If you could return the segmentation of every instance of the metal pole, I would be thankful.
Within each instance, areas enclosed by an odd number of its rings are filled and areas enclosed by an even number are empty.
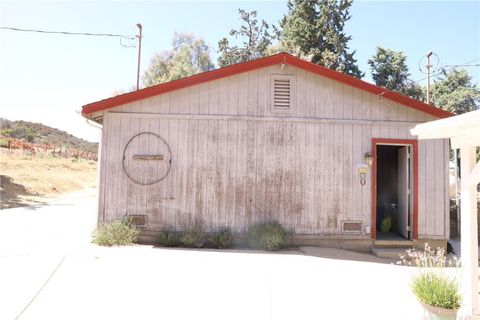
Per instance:
[[[433,53],[434,52],[431,52],[427,53],[427,63],[426,67],[427,71],[427,95],[426,100],[427,98],[427,104],[430,104],[430,66],[431,68],[430,62],[430,58]]]
[[[139,22],[135,25],[138,27],[139,31],[139,35],[137,35],[138,41],[138,55],[137,74],[137,78],[136,89],[139,90],[139,86],[140,70],[141,52],[142,33],[142,26]]]
[[[453,149],[454,155],[454,160],[455,180],[455,194],[456,214],[457,227],[456,230],[457,238],[460,238],[460,227],[461,223],[460,218],[460,195],[458,186],[459,176],[458,155],[458,149]]]

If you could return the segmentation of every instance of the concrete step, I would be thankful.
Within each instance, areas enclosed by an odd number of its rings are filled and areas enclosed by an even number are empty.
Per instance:
[[[375,240],[374,243],[374,247],[385,248],[406,248],[404,249],[413,248],[414,246],[414,241],[410,240]]]
[[[381,258],[385,258],[397,260],[400,260],[400,255],[406,255],[406,251],[405,253],[406,248],[385,248],[376,247],[372,248],[372,254],[376,256]]]

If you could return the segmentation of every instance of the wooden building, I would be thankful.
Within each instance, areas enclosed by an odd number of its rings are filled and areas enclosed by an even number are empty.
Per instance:
[[[181,231],[195,222],[201,223],[208,232],[227,226],[237,233],[243,233],[252,223],[276,220],[291,232],[296,243],[325,244],[343,246],[371,246],[374,240],[402,239],[420,242],[427,240],[445,243],[449,233],[448,164],[448,139],[420,140],[410,134],[410,129],[420,123],[451,116],[448,112],[332,70],[305,61],[284,53],[211,71],[84,105],[82,115],[103,125],[100,157],[99,224],[129,215],[136,216],[143,225],[143,236],[152,238],[161,230]],[[380,226],[388,216],[392,222],[391,232],[380,232]]]

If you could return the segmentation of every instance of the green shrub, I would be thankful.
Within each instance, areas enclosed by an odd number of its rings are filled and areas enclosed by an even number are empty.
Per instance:
[[[230,230],[231,229],[225,228],[215,233],[211,238],[211,240],[214,246],[219,249],[224,249],[232,247],[233,241],[233,236]]]
[[[175,247],[179,245],[180,244],[179,241],[178,236],[174,233],[176,232],[166,231],[162,231],[159,236],[159,244],[164,247]]]
[[[116,220],[106,224],[101,225],[95,233],[93,237],[93,242],[99,245],[103,246],[124,245],[128,245],[133,243],[137,241],[139,233],[139,231],[131,222],[131,218],[127,217],[121,220]]]
[[[433,271],[429,272],[425,272],[414,278],[411,285],[413,291],[419,301],[427,305],[448,309],[460,309],[461,297],[457,281],[445,275],[438,274]]]
[[[250,227],[247,232],[247,241],[250,247],[255,249],[259,249],[271,251],[277,251],[286,244],[288,238],[288,234],[284,228],[280,224],[276,222],[272,222],[270,223],[265,223],[255,224]]]
[[[199,248],[203,246],[204,240],[204,234],[202,225],[198,224],[196,224],[191,227],[187,228],[184,234],[180,239],[181,243],[186,247],[194,247]]]

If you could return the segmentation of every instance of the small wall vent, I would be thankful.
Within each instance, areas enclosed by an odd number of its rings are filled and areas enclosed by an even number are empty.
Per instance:
[[[147,216],[145,215],[130,215],[127,217],[131,219],[132,226],[133,225],[139,228],[145,228],[147,224]]]
[[[342,232],[349,233],[361,233],[362,231],[362,222],[360,221],[342,221]]]

